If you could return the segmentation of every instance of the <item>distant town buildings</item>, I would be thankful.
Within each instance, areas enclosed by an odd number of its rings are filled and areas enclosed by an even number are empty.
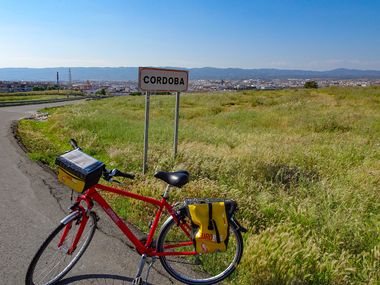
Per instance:
[[[256,79],[234,80],[191,80],[189,83],[189,92],[227,91],[236,90],[271,90],[293,88],[303,88],[306,81],[313,80],[317,82],[319,87],[338,86],[347,86],[352,87],[357,86],[364,87],[377,85],[380,86],[380,79],[349,79],[345,80],[323,79],[309,78],[311,79],[290,79]],[[107,94],[118,95],[126,95],[138,92],[138,85],[136,81],[76,81],[60,82],[59,89],[72,89],[80,91],[86,94],[92,95],[104,89]],[[29,91],[50,90],[59,88],[55,82],[37,82],[15,81],[0,81],[0,93],[25,92]]]
[[[323,79],[293,79],[273,79],[269,80],[259,79],[233,80],[198,80],[190,81],[190,85],[189,87],[190,91],[211,91],[244,90],[273,90],[278,89],[303,88],[306,81],[312,80],[316,81],[319,87],[340,86],[351,86],[349,87],[359,86],[363,87],[376,85],[380,85],[380,79],[349,79],[345,80]]]

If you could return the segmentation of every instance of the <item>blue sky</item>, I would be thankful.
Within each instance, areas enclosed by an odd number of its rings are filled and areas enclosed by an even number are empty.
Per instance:
[[[312,0],[295,1],[285,0],[239,1],[207,0],[33,0],[0,0],[0,67],[117,66],[235,67],[246,68],[273,68],[319,70],[327,70],[337,68],[380,69],[380,1]]]

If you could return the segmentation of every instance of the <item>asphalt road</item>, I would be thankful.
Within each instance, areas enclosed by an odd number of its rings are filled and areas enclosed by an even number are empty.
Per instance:
[[[0,108],[0,261],[0,284],[24,284],[26,270],[33,256],[47,235],[57,226],[59,222],[67,213],[66,207],[70,204],[69,193],[62,185],[58,184],[54,175],[29,159],[16,142],[11,131],[11,122],[29,116],[37,110],[47,106],[56,106],[71,103],[56,103],[54,104],[34,105]],[[129,284],[136,272],[140,257],[121,241],[118,231],[108,228],[110,223],[104,219],[99,220],[99,225],[102,231],[96,231],[94,238],[88,249],[74,268],[61,282],[61,284]],[[167,277],[158,261],[155,265],[155,270],[150,271],[149,284],[178,284]]]

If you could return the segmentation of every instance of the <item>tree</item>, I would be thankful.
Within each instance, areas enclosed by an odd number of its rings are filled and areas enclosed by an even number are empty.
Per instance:
[[[33,88],[32,86],[32,91],[43,91],[47,89],[45,87],[35,86]]]
[[[103,89],[96,91],[96,93],[94,94],[99,95],[104,95],[102,96],[106,95],[106,91],[105,88],[101,88]]]
[[[318,88],[318,83],[315,81],[306,81],[304,85],[304,88]]]

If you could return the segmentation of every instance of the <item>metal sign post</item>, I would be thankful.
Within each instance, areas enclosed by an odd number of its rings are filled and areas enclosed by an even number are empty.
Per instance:
[[[174,134],[174,141],[173,152],[174,158],[176,158],[177,152],[178,140],[178,136],[179,118],[179,112],[180,96],[180,92],[176,92],[176,100],[175,113],[175,117]]]
[[[150,92],[176,92],[175,122],[174,129],[174,137],[173,150],[174,158],[176,157],[178,149],[178,137],[179,115],[179,110],[180,92],[185,92],[188,88],[188,70],[161,69],[157,68],[141,67],[139,69],[139,90],[146,92],[145,117],[144,146],[143,171],[144,175],[147,171],[148,149],[149,115],[150,103]]]
[[[148,92],[146,92],[145,109],[145,119],[144,138],[144,149],[143,168],[143,173],[145,174],[147,171],[147,162],[148,148],[148,144],[149,126],[149,120],[150,102],[150,93]]]

